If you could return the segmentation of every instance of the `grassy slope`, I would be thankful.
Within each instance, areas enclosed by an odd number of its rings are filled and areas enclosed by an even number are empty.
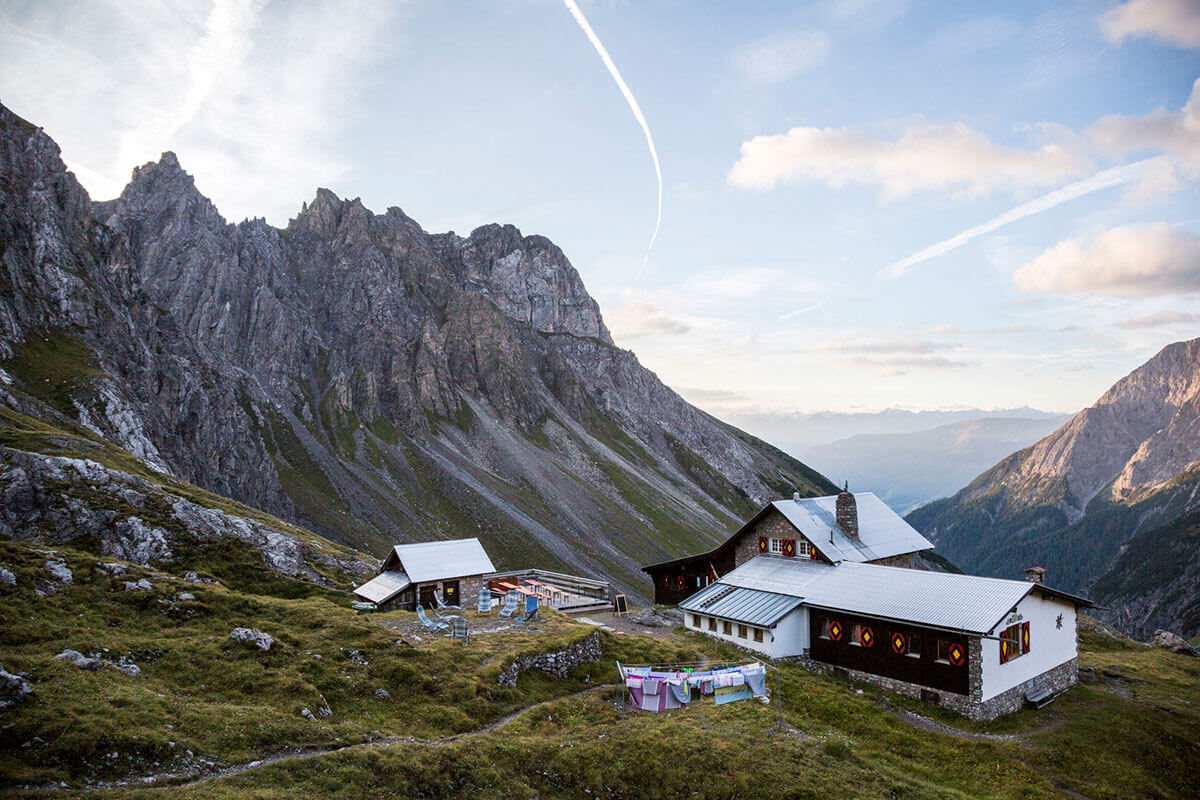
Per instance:
[[[0,586],[0,666],[28,674],[36,694],[4,714],[0,734],[0,785],[67,780],[77,791],[85,779],[114,779],[186,767],[185,750],[218,764],[244,763],[285,747],[348,744],[397,735],[425,739],[476,729],[517,709],[613,680],[613,659],[634,662],[738,658],[733,650],[696,634],[672,642],[604,634],[604,658],[561,682],[537,672],[525,673],[514,690],[498,687],[496,677],[518,652],[546,652],[591,634],[592,628],[552,615],[537,629],[508,639],[478,635],[469,645],[429,639],[414,648],[396,643],[397,634],[345,607],[344,596],[323,592],[300,600],[188,583],[138,568],[116,580],[98,573],[89,554],[58,548],[76,574],[74,587],[41,599],[32,590],[48,556],[27,544],[0,543],[0,561],[18,574],[17,588]],[[1193,797],[1200,789],[1200,765],[1193,742],[1200,727],[1200,661],[1086,632],[1081,666],[1094,681],[1075,688],[1048,709],[980,724],[878,691],[811,674],[796,665],[781,664],[786,722],[800,734],[770,734],[776,710],[753,702],[717,708],[705,703],[669,715],[619,715],[610,690],[537,708],[502,730],[435,746],[417,743],[365,748],[274,765],[183,789],[130,788],[95,793],[104,796],[237,797],[311,796],[316,797],[531,797],[642,796],[1044,797],[1062,785],[1092,798]],[[63,648],[133,656],[143,674],[131,678],[111,668],[86,673],[52,658]],[[1012,741],[969,741],[916,728],[893,715],[906,707],[966,731],[1015,735]],[[236,624],[264,629],[278,640],[269,653],[237,645],[227,637]],[[145,574],[156,586],[154,593],[125,593],[119,581]],[[315,710],[325,698],[334,717],[310,722],[298,716],[302,706]],[[195,601],[172,600],[180,589],[194,593]],[[354,662],[350,650],[360,650],[368,665]],[[375,698],[377,688],[387,688],[392,699]]]

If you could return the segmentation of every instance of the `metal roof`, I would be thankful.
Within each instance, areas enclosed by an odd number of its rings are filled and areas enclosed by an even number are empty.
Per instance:
[[[380,574],[354,590],[355,594],[375,604],[379,604],[387,601],[411,584],[409,577],[404,572],[394,571],[388,571]]]
[[[836,525],[836,495],[820,497],[773,501],[772,506],[817,547],[820,552],[834,562],[841,561],[864,562],[934,548],[932,544],[872,492],[854,493],[858,519],[859,541],[852,540]]]
[[[416,583],[491,573],[496,571],[485,550],[477,538],[426,542],[394,546],[393,552],[403,571],[412,582]]]
[[[829,565],[809,560],[759,555],[723,577],[715,586],[726,585],[755,591],[784,593],[799,599],[805,605],[977,634],[986,634],[1037,585],[1027,582],[850,562]]]
[[[797,597],[716,583],[709,586],[679,604],[679,609],[757,626],[768,627],[801,604],[802,600]]]

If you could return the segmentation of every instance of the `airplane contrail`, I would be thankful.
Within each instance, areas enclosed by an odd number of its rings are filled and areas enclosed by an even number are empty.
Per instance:
[[[563,0],[568,10],[579,25],[599,55],[602,61],[624,97],[636,120],[643,130],[654,164],[658,185],[657,216],[655,227],[643,259],[642,272],[645,269],[650,251],[654,244],[661,224],[663,187],[662,175],[656,150],[648,124],[632,92],[622,77],[617,67],[609,55],[603,44],[574,0]],[[637,277],[641,279],[641,271]]]
[[[1104,189],[1134,182],[1155,157],[1133,163],[1100,171],[1091,176],[1048,193],[1018,206],[986,222],[968,229],[954,236],[931,245],[881,270],[878,274],[883,277],[898,278],[908,273],[914,265],[958,249],[974,239],[1020,219],[1045,211],[1076,198]]]

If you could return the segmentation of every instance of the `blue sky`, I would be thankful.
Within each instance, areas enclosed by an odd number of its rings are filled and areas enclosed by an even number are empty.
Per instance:
[[[646,257],[656,218],[657,180],[643,132],[602,61],[561,0],[511,0],[389,3],[291,2],[0,2],[0,101],[47,129],[94,198],[114,196],[135,166],[171,148],[229,220],[259,215],[280,226],[322,185],[381,211],[398,205],[430,231],[467,231],[497,220],[550,237],[564,249],[599,303],[616,340],[692,401],[714,412],[1033,406],[1067,412],[1091,403],[1114,381],[1169,342],[1200,335],[1200,90],[1200,3],[1186,0],[980,4],[880,2],[797,3],[581,2],[579,6],[637,99],[656,143],[664,182],[661,232]]]

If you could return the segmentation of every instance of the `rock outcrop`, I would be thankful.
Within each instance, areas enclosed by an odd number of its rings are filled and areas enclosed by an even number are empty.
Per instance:
[[[506,225],[485,225],[468,236],[429,233],[397,207],[378,215],[323,188],[283,230],[258,219],[228,224],[171,153],[137,169],[119,199],[94,204],[63,165],[51,139],[0,106],[0,260],[6,284],[0,302],[0,402],[17,412],[87,435],[104,437],[154,470],[254,506],[344,544],[380,554],[395,541],[473,535],[491,545],[505,567],[541,566],[608,575],[634,596],[643,591],[640,564],[716,543],[759,504],[773,497],[831,491],[825,479],[777,450],[715,420],[684,402],[614,342],[576,270],[553,242]],[[163,560],[170,537],[139,516],[110,538],[122,559]]]
[[[1054,433],[1034,445],[1009,456],[952,497],[928,505],[909,514],[907,520],[934,542],[940,553],[968,572],[1014,578],[1034,563],[1048,567],[1048,582],[1076,592],[1097,588],[1099,599],[1116,610],[1104,618],[1143,639],[1156,627],[1176,623],[1171,614],[1184,614],[1189,631],[1200,632],[1200,618],[1192,610],[1200,597],[1195,537],[1170,526],[1200,506],[1200,338],[1168,345]]]

